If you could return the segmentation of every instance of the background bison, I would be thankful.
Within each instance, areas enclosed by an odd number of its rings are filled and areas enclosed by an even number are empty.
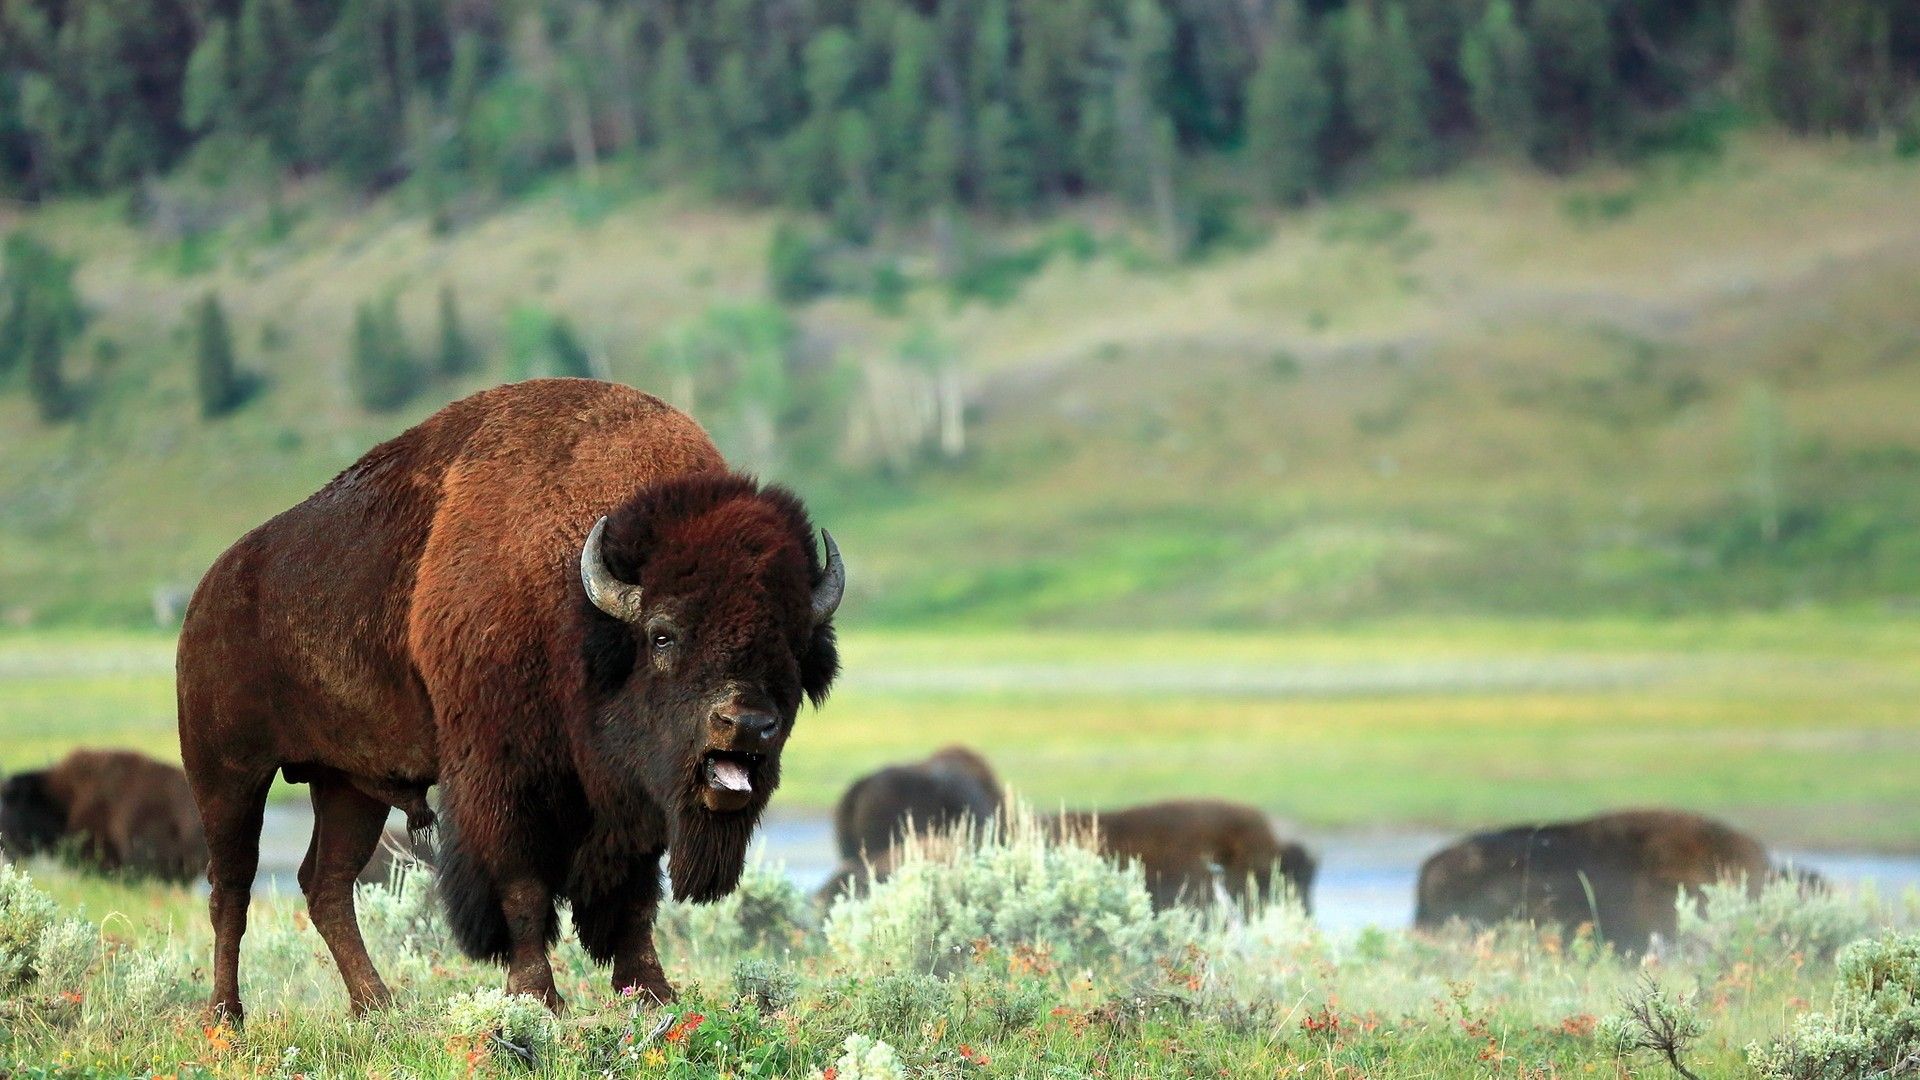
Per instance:
[[[239,1018],[238,950],[257,861],[262,808],[276,771],[309,784],[317,822],[298,880],[357,1011],[389,999],[355,923],[352,883],[374,850],[390,805],[425,823],[427,786],[441,786],[440,888],[452,927],[466,951],[506,962],[508,988],[560,1006],[547,956],[559,897],[569,899],[582,944],[597,962],[612,962],[614,986],[672,996],[651,941],[661,857],[668,852],[675,896],[711,900],[734,888],[752,830],[779,778],[779,759],[803,696],[822,700],[838,668],[831,621],[845,578],[829,537],[825,562],[799,499],[732,473],[696,422],[650,396],[613,384],[560,378],[505,385],[456,402],[368,453],[309,499],[250,532],[217,560],[194,593],[179,642],[178,683],[181,752],[208,830],[215,948],[213,1008]]]
[[[0,789],[0,843],[11,856],[20,857],[72,845],[73,854],[100,869],[186,883],[206,869],[209,851],[186,777],[178,767],[126,750],[76,750],[50,769],[15,774]]]
[[[1415,924],[1431,930],[1454,918],[1482,926],[1513,918],[1557,925],[1571,932],[1583,923],[1592,923],[1600,937],[1630,952],[1646,949],[1655,933],[1671,939],[1676,927],[1676,904],[1682,892],[1697,897],[1702,886],[1723,879],[1741,880],[1754,893],[1775,873],[1765,848],[1758,841],[1723,823],[1681,811],[1639,810],[1605,814],[1578,821],[1516,827],[1474,835],[1429,857],[1420,868]]]
[[[943,832],[968,821],[987,823],[1000,811],[1003,800],[1002,788],[987,761],[973,750],[957,745],[943,748],[922,761],[885,767],[855,780],[836,804],[833,821],[836,847],[841,863],[817,894],[823,901],[830,900],[850,886],[860,887],[869,880],[885,880],[894,861],[893,845],[911,829],[922,833]]]
[[[1221,800],[1177,800],[1106,812],[1065,812],[1048,821],[1060,835],[1085,838],[1113,859],[1140,861],[1156,908],[1183,902],[1205,904],[1213,901],[1216,872],[1230,895],[1244,904],[1266,901],[1274,893],[1275,875],[1307,906],[1317,863],[1301,844],[1281,841],[1259,808]],[[818,893],[822,902],[889,876],[897,859],[896,843],[911,828],[924,833],[945,831],[965,821],[988,821],[1001,811],[1004,797],[1000,783],[983,757],[966,747],[949,746],[918,762],[889,766],[855,780],[837,803],[834,822],[836,843],[842,862]]]
[[[1310,913],[1310,893],[1318,864],[1307,850],[1296,842],[1280,840],[1263,812],[1252,806],[1227,801],[1198,799],[1166,801],[1113,811],[1062,813],[1056,824],[1065,833],[1090,832],[1099,849],[1110,857],[1140,861],[1155,907],[1165,908],[1181,902],[1204,904],[1212,902],[1216,869],[1229,896],[1244,904],[1266,901],[1274,892],[1275,874]]]

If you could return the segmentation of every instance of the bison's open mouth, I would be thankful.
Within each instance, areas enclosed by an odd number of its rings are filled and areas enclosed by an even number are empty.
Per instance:
[[[709,751],[704,759],[702,768],[703,800],[709,810],[724,812],[742,809],[751,801],[763,756],[755,753],[731,751]]]

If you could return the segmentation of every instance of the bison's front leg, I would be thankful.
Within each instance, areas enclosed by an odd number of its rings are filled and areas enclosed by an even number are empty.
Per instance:
[[[501,889],[501,903],[510,942],[508,962],[507,993],[526,994],[540,998],[555,1013],[563,1012],[566,1004],[556,989],[547,950],[548,930],[555,916],[551,890],[537,879],[529,876],[506,882]]]
[[[674,1001],[677,993],[666,978],[655,948],[653,931],[660,895],[658,878],[654,875],[646,875],[636,881],[626,898],[626,909],[615,945],[612,985],[617,994],[631,988],[663,1004]]]

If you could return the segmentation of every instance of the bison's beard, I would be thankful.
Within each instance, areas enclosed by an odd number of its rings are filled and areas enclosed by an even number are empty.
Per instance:
[[[754,771],[752,800],[740,811],[717,813],[704,807],[697,785],[676,803],[669,841],[669,874],[676,901],[712,902],[731,893],[738,883],[757,822],[778,780],[778,757],[769,757]],[[704,775],[695,781],[696,785],[704,783]]]
[[[681,901],[710,902],[729,894],[736,886],[743,870],[746,855],[758,817],[757,810],[717,815],[697,805],[681,809],[675,820],[669,848],[669,869],[674,898]]]

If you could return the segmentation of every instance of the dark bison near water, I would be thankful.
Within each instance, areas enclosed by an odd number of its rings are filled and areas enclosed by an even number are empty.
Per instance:
[[[910,828],[923,833],[945,831],[966,822],[987,823],[999,813],[1003,800],[1002,786],[983,757],[971,749],[958,745],[943,748],[922,761],[889,766],[856,779],[837,803],[834,816],[835,841],[841,865],[818,894],[828,901],[849,887],[860,888],[868,878],[883,879],[893,860],[889,850]]]
[[[561,1006],[548,960],[558,898],[568,899],[582,945],[597,962],[612,964],[614,986],[672,998],[651,937],[665,855],[675,897],[711,901],[736,886],[752,831],[779,779],[780,757],[803,697],[820,702],[838,670],[832,623],[845,575],[831,539],[817,534],[798,498],[731,472],[703,430],[689,417],[636,390],[589,380],[551,379],[502,386],[456,402],[370,452],[311,497],[244,536],[215,562],[191,598],[178,649],[180,747],[211,845],[211,916],[216,937],[212,1009],[240,1019],[237,969],[265,799],[276,772],[309,786],[317,822],[299,877],[312,921],[333,954],[356,1012],[390,999],[358,932],[351,886],[379,842],[389,806],[405,810],[416,828],[434,819],[424,795],[439,785],[438,882],[451,927],[466,952],[505,963],[508,989]]]
[[[1112,858],[1140,861],[1156,909],[1183,903],[1204,905],[1213,901],[1215,873],[1231,898],[1247,907],[1273,898],[1276,883],[1286,886],[1309,913],[1317,862],[1303,845],[1278,838],[1265,814],[1255,807],[1223,800],[1194,799],[1161,802],[1113,811],[1061,813],[1053,826],[1065,835],[1090,835],[1101,851]]]
[[[1646,950],[1655,934],[1671,939],[1677,924],[1676,906],[1682,894],[1697,898],[1702,886],[1725,879],[1743,881],[1748,891],[1758,891],[1776,872],[1762,843],[1725,824],[1695,814],[1665,810],[1634,810],[1605,814],[1578,821],[1522,826],[1474,835],[1431,856],[1420,868],[1415,927],[1432,930],[1455,918],[1479,927],[1514,919],[1558,926],[1570,934],[1589,922],[1599,937],[1630,953]]]
[[[131,751],[84,749],[74,751],[50,769],[14,774],[0,786],[0,847],[14,858],[70,847],[74,855],[97,869],[183,883],[198,877],[208,867],[207,845],[188,782],[180,768]]]

